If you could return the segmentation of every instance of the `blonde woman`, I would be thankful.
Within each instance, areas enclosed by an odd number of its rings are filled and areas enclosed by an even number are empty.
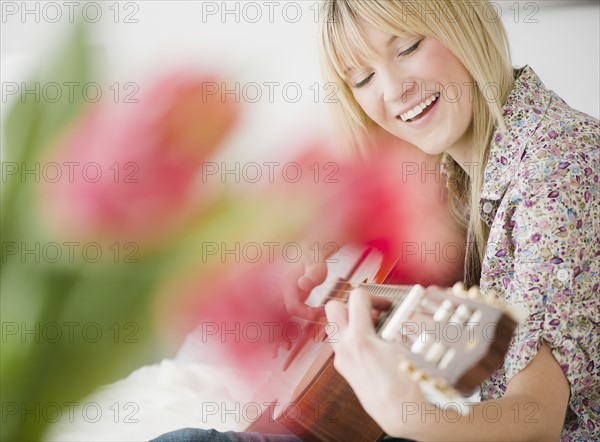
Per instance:
[[[369,298],[353,292],[347,305],[332,300],[326,307],[327,319],[338,324],[335,365],[354,390],[366,411],[390,436],[418,440],[582,440],[600,440],[600,231],[599,157],[600,127],[598,120],[572,109],[544,85],[530,66],[513,69],[504,28],[487,1],[453,0],[324,0],[321,39],[325,77],[340,87],[336,118],[349,143],[366,156],[369,152],[369,135],[377,126],[430,154],[439,154],[447,177],[452,213],[467,238],[464,282],[521,309],[526,318],[513,339],[504,364],[481,386],[481,402],[466,416],[433,413],[416,383],[398,371],[398,359],[392,345],[378,338],[372,324]],[[162,436],[158,441],[209,440],[299,440],[292,436],[227,433],[188,429]],[[322,279],[322,269],[312,267],[299,279],[299,295]],[[410,404],[419,412],[405,413],[404,404]]]
[[[453,212],[467,235],[467,249],[464,277],[466,285],[480,284],[481,290],[525,311],[527,316],[513,340],[504,364],[481,388],[482,404],[473,407],[470,416],[442,419],[434,413],[415,413],[401,418],[402,402],[426,406],[419,387],[405,376],[397,375],[397,363],[386,343],[377,338],[371,324],[367,297],[352,295],[348,306],[333,301],[326,306],[328,320],[342,325],[343,336],[335,347],[337,368],[353,388],[365,409],[388,434],[420,440],[600,440],[600,233],[600,195],[598,191],[600,128],[598,120],[572,109],[544,85],[529,66],[513,70],[504,29],[487,1],[328,0],[324,2],[326,18],[321,31],[326,78],[341,87],[338,121],[358,148],[367,149],[369,129],[375,125],[431,154],[441,154],[448,178]]]

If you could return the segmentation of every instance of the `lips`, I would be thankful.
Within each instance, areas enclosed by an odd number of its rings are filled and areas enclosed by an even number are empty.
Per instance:
[[[426,114],[437,102],[441,93],[436,92],[425,100],[403,113],[396,116],[396,118],[402,120],[403,122],[410,123],[420,118]]]

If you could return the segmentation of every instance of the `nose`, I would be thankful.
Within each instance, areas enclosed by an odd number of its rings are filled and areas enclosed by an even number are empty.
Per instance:
[[[383,98],[386,103],[400,102],[407,89],[413,86],[407,83],[403,76],[391,69],[380,72],[380,77],[382,81],[383,93]]]
[[[383,100],[387,103],[407,103],[411,96],[416,95],[418,87],[416,82],[404,76],[392,71],[380,73],[383,86]]]

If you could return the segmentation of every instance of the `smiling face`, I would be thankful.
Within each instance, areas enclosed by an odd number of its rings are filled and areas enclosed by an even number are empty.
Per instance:
[[[376,53],[368,59],[359,56],[361,66],[351,66],[346,73],[346,81],[356,101],[367,115],[376,123],[395,136],[418,147],[423,151],[430,154],[449,153],[459,164],[468,161],[470,149],[470,127],[472,119],[472,81],[468,72],[451,51],[434,38],[420,36],[398,37],[365,24],[367,43]]]

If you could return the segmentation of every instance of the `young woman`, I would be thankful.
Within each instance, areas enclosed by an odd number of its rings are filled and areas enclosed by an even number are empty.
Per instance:
[[[372,324],[370,299],[353,292],[347,305],[332,300],[326,307],[327,319],[341,326],[335,346],[335,366],[351,385],[366,411],[391,436],[419,440],[599,440],[600,436],[600,266],[599,121],[573,109],[545,86],[529,66],[513,70],[504,28],[488,1],[452,0],[327,0],[323,1],[322,46],[326,79],[339,85],[338,123],[355,147],[368,155],[369,133],[377,126],[430,154],[440,154],[450,193],[450,208],[467,239],[464,284],[479,284],[483,293],[493,295],[525,313],[503,365],[481,387],[481,400],[467,416],[434,413],[414,381],[398,371],[398,359],[391,345],[377,337]],[[284,440],[266,436],[227,433],[217,435],[225,440]],[[188,429],[188,436],[166,440],[209,440],[215,434]],[[298,284],[305,290],[322,278],[309,268]],[[415,405],[417,412],[403,413],[403,403]]]
[[[526,313],[502,367],[481,387],[482,404],[474,406],[469,416],[445,420],[433,413],[420,412],[400,419],[403,402],[425,406],[420,390],[405,376],[397,376],[397,364],[386,343],[377,338],[371,324],[367,297],[352,295],[348,306],[331,302],[326,307],[328,320],[343,325],[343,339],[335,345],[337,369],[349,382],[366,410],[388,434],[422,440],[591,440],[600,438],[600,233],[599,155],[600,149],[600,122],[572,108],[545,87],[530,66],[513,71],[505,31],[487,1],[355,1],[327,0],[322,43],[327,78],[340,86],[340,122],[359,148],[367,144],[369,129],[375,124],[428,153],[441,154],[450,186],[452,208],[468,239],[464,277],[466,285],[479,284],[483,293],[492,294]]]

